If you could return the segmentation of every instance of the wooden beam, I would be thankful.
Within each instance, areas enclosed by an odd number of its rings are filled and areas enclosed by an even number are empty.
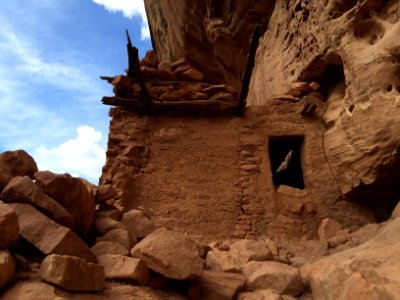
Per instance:
[[[141,99],[145,113],[151,113],[153,106],[151,98],[149,93],[143,80],[141,76],[140,66],[139,62],[138,49],[132,45],[128,30],[126,30],[127,42],[128,61],[129,67],[127,76],[135,81],[139,83],[141,91]]]

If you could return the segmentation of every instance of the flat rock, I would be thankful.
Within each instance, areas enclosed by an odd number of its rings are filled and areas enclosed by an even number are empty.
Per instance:
[[[132,257],[136,257],[142,259],[149,268],[163,275],[168,278],[182,280],[195,278],[201,276],[203,272],[203,262],[198,253],[197,245],[190,239],[181,233],[162,228],[150,234],[136,245],[131,251]]]
[[[239,240],[230,246],[229,254],[235,259],[238,264],[242,265],[250,261],[267,261],[273,259],[273,254],[266,245],[266,244],[259,241],[253,240]]]
[[[137,242],[136,237],[133,236],[127,229],[123,228],[116,228],[118,229],[113,229],[108,231],[103,235],[102,236],[97,238],[95,242],[105,241],[116,242],[120,244],[129,251]]]
[[[60,225],[44,215],[30,205],[16,203],[8,205],[13,208],[17,214],[20,228],[19,234],[45,254],[55,254],[76,256],[85,259],[90,262],[95,262],[96,260],[95,256],[91,253],[87,245],[72,231],[68,228]]]
[[[129,250],[124,247],[124,246],[117,242],[107,241],[100,241],[90,248],[91,251],[96,257],[107,254],[112,254],[116,255],[129,256]]]
[[[47,282],[55,285],[69,291],[79,292],[90,291],[100,291],[104,289],[105,285],[105,276],[103,267],[97,264],[89,263],[82,259],[77,257],[53,254],[46,257],[41,264],[39,274],[42,279]]]
[[[121,221],[132,234],[138,238],[143,238],[147,236],[156,229],[153,222],[146,216],[142,210],[136,209],[134,209],[128,212],[127,212],[122,215]]]
[[[1,250],[0,253],[0,288],[1,288],[6,284],[13,278],[15,271],[16,267],[16,263],[13,257],[9,251],[5,250]]]
[[[240,274],[218,272],[204,271],[201,277],[195,281],[189,289],[189,293],[190,299],[215,300],[230,300],[234,299],[238,292],[244,287],[246,280],[244,276]]]
[[[19,231],[19,226],[17,214],[15,212],[11,207],[6,204],[0,204],[0,248],[4,248],[12,241],[17,238]]]
[[[89,192],[84,183],[80,178],[75,178],[68,174],[57,174],[47,171],[40,171],[35,174],[36,183],[43,189],[43,191],[55,200],[62,206],[74,217],[76,228],[80,233],[85,234],[87,233],[91,226],[94,218],[95,210],[95,200],[93,195]]]
[[[97,257],[98,263],[104,267],[105,277],[110,280],[117,280],[124,281],[141,285],[145,285],[149,278],[150,274],[148,268],[144,262],[139,259],[119,255],[106,254]]]
[[[4,201],[8,203],[23,203],[30,204],[44,213],[58,223],[72,229],[74,228],[74,219],[68,212],[68,211],[53,199],[47,195],[27,176],[16,176],[9,182],[2,192],[1,195]]]
[[[229,272],[240,273],[240,267],[236,262],[234,258],[226,251],[213,250],[208,252],[206,258],[206,268],[209,270],[217,272]]]
[[[250,289],[255,290],[271,289],[275,291],[279,294],[286,294],[294,296],[301,294],[303,290],[303,286],[299,271],[298,269],[287,265],[275,262],[264,262],[252,261],[242,266],[242,271],[247,279],[247,285]]]

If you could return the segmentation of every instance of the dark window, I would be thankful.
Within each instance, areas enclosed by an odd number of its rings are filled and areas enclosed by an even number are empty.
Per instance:
[[[273,182],[276,187],[280,185],[285,185],[300,189],[304,189],[304,183],[301,162],[301,150],[304,137],[302,136],[285,136],[281,137],[271,137],[269,140],[269,152],[273,177]]]

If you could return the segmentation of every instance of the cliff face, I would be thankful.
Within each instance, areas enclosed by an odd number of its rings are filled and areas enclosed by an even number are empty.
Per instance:
[[[256,24],[260,25],[262,32],[267,28],[268,22],[274,6],[274,1],[269,1],[267,6],[262,0],[252,1],[248,0],[242,1],[237,0],[217,1],[189,1],[179,0],[175,1],[145,0],[145,4],[153,39],[153,46],[161,61],[171,62],[184,56],[193,65],[204,73],[206,81],[227,83],[239,90],[247,56],[251,36]]]
[[[383,1],[376,0],[352,1],[327,0],[322,3],[302,0],[270,2],[266,4],[261,1],[182,1],[171,3],[164,1],[146,0],[146,6],[153,35],[155,48],[162,60],[170,60],[185,56],[205,73],[206,80],[227,82],[240,89],[243,70],[245,66],[249,42],[255,24],[260,24],[264,33],[258,48],[247,100],[249,106],[269,106],[274,96],[285,94],[296,81],[320,82],[327,108],[322,113],[321,120],[327,128],[323,138],[325,155],[341,191],[346,195],[372,205],[379,198],[390,206],[397,200],[395,195],[400,191],[392,178],[397,176],[398,163],[397,158],[400,139],[397,133],[400,127],[399,111],[400,93],[400,44],[397,37],[400,31],[400,8],[397,0]]]
[[[318,81],[322,86],[328,106],[322,118],[327,128],[324,137],[324,147],[327,159],[342,192],[349,196],[362,197],[363,201],[372,202],[379,198],[390,201],[398,191],[391,178],[397,177],[400,119],[398,118],[400,95],[400,44],[398,37],[400,30],[400,10],[398,1],[339,1],[332,0],[323,2],[301,1],[278,2],[271,17],[270,24],[259,46],[248,99],[248,105],[269,105],[272,96],[284,93],[294,81]],[[388,190],[393,192],[390,196]]]

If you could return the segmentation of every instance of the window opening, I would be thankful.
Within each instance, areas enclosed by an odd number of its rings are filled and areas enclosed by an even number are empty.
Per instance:
[[[304,139],[304,136],[284,136],[282,137],[273,137],[269,139],[269,152],[273,178],[273,184],[277,187],[281,185],[285,185],[300,189],[305,189],[301,161],[301,150]]]

